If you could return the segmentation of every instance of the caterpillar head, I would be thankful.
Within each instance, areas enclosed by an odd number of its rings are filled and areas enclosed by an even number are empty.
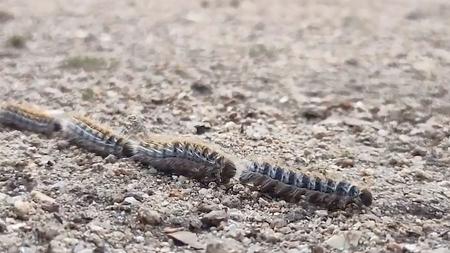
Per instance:
[[[371,205],[373,201],[373,197],[370,191],[366,189],[362,189],[359,195],[360,203],[366,206],[370,206]]]

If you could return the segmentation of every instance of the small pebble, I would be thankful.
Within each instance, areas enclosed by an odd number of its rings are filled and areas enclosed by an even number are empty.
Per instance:
[[[229,253],[229,252],[224,243],[220,242],[212,242],[207,244],[205,253]]]
[[[7,227],[6,223],[2,220],[0,218],[0,233],[3,233],[7,232]]]
[[[271,223],[270,226],[273,228],[281,228],[286,226],[287,224],[286,220],[281,218],[276,218],[278,219],[274,219]]]
[[[342,250],[346,249],[347,246],[345,238],[343,235],[333,235],[332,237],[325,241],[325,245],[326,244],[331,247],[338,250]]]
[[[162,219],[160,214],[157,211],[151,210],[147,208],[140,208],[138,214],[139,219],[142,223],[152,225],[158,225],[162,223]]]
[[[19,201],[15,201],[13,205],[14,207],[14,211],[17,216],[22,219],[28,219],[28,216],[35,210],[30,202],[18,200]]]
[[[204,249],[204,247],[198,240],[198,238],[196,234],[188,231],[180,231],[172,233],[171,233],[167,235],[169,237],[182,244],[183,245],[187,245],[195,249]]]
[[[50,241],[57,236],[60,232],[60,231],[56,225],[57,224],[53,224],[49,223],[51,224],[46,224],[46,225],[37,229],[37,233],[40,240],[43,241],[47,242]]]
[[[135,205],[139,205],[142,203],[140,202],[133,197],[126,197],[123,201],[124,204]]]
[[[316,245],[317,246],[312,246],[311,249],[311,253],[325,253],[325,249],[323,247]]]
[[[344,158],[339,160],[336,162],[336,166],[337,165],[344,168],[351,167],[353,167],[355,164],[354,160],[349,158]]]
[[[228,122],[224,124],[224,127],[223,125],[224,130],[229,131],[236,129],[238,129],[238,125],[235,123],[231,121]]]
[[[415,147],[412,152],[411,154],[414,156],[426,156],[427,152],[428,151],[424,148],[420,147]]]
[[[18,248],[18,253],[35,253],[37,252],[35,248],[27,247],[23,246]]]
[[[244,191],[245,187],[241,184],[236,184],[234,185],[233,186],[233,192],[237,193],[241,193],[239,192]]]
[[[279,233],[274,232],[272,229],[267,229],[263,231],[258,235],[260,235],[262,239],[270,243],[275,243],[280,241],[282,235]]]
[[[203,224],[204,224],[209,227],[214,226],[216,227],[219,226],[222,221],[227,221],[228,217],[227,213],[225,211],[221,210],[214,210],[204,215],[201,220]]]
[[[328,216],[328,211],[326,210],[317,210],[316,209],[315,214],[321,217],[325,217]]]
[[[199,219],[193,218],[189,220],[189,226],[190,230],[200,230],[202,226],[202,222]]]
[[[82,249],[78,251],[74,251],[74,253],[95,253],[96,251],[95,249],[89,248],[84,248],[86,249]]]
[[[106,163],[114,163],[118,161],[116,160],[118,160],[116,156],[112,155],[107,155],[109,156],[105,157],[103,161]]]
[[[227,196],[222,200],[222,204],[225,206],[232,208],[237,208],[241,206],[241,202],[240,199],[236,196]]]
[[[57,212],[59,209],[59,207],[54,198],[52,198],[45,194],[41,192],[34,190],[31,193],[31,195],[33,199],[36,203],[40,204],[42,209],[47,211],[50,212]]]

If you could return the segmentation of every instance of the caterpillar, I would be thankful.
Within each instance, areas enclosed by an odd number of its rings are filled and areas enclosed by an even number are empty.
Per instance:
[[[236,165],[223,153],[195,140],[182,139],[180,140],[169,140],[160,136],[153,136],[133,147],[133,159],[137,161],[151,166],[158,170],[171,174],[176,174],[185,176],[199,180],[203,182],[208,182],[215,181],[221,183],[228,183],[232,177],[236,175]]]
[[[162,172],[186,176],[204,182],[215,182],[226,185],[239,172],[239,181],[244,184],[256,186],[263,192],[274,197],[279,197],[296,202],[303,198],[320,205],[324,205],[330,208],[341,208],[353,203],[359,206],[370,206],[373,200],[372,195],[367,189],[360,189],[348,182],[310,176],[285,169],[266,162],[244,161],[244,164],[237,164],[238,160],[229,157],[219,149],[203,143],[197,140],[183,137],[149,136],[135,140],[127,138],[96,122],[84,116],[70,116],[58,112],[48,111],[35,107],[23,104],[8,103],[0,108],[0,123],[19,129],[50,135],[57,132],[79,147],[103,156],[114,155],[119,158],[129,158],[145,165],[149,165]]]
[[[223,183],[228,182],[235,174],[236,169],[233,163],[222,154],[203,144],[193,141],[163,141],[161,137],[154,136],[146,141],[138,142],[127,139],[116,134],[111,130],[86,117],[80,116],[74,116],[63,121],[63,132],[67,138],[78,146],[98,154],[105,156],[112,154],[118,157],[130,157],[134,160],[153,167],[157,170],[172,174],[182,175],[200,180],[205,182],[216,181]]]
[[[56,118],[51,115],[51,113],[37,107],[25,104],[7,103],[1,107],[0,114],[0,123],[17,129],[30,131],[47,135],[50,135],[61,130],[61,124]]]
[[[110,129],[101,125],[98,123],[86,117],[76,115],[62,120],[62,131],[65,137],[78,146],[102,156],[106,156],[111,154],[117,157],[129,157],[133,156],[131,145],[132,141],[115,133]]]
[[[347,182],[343,181],[338,182],[330,179],[323,179],[318,177],[314,177],[284,169],[280,167],[272,165],[266,162],[261,163],[252,161],[248,163],[246,167],[240,176],[239,180],[245,184],[251,184],[259,188],[261,192],[264,192],[274,197],[280,197],[293,202],[299,201],[302,197],[306,197],[307,200],[316,204],[326,206],[331,209],[336,208],[342,208],[351,203],[355,203],[359,206],[370,206],[372,203],[372,194],[366,189],[361,190],[357,187]]]

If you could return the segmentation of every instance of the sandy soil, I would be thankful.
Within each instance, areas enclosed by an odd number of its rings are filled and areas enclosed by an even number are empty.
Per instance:
[[[97,157],[57,139],[5,128],[0,129],[0,252],[218,252],[449,252],[450,236],[450,152],[450,95],[450,2],[446,0],[314,1],[229,0],[225,1],[105,1],[101,0],[49,1],[1,0],[0,5],[0,71],[1,99],[26,101],[54,109],[84,113],[118,130],[127,129],[174,135],[202,133],[199,138],[215,143],[235,157],[265,157],[291,168],[298,168],[334,178],[345,179],[370,188],[375,196],[373,207],[330,212],[305,203],[294,204],[269,198],[234,181],[231,185],[204,187],[186,178],[162,175],[129,161]]]

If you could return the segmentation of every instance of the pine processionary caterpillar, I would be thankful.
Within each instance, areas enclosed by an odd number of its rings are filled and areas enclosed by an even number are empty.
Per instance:
[[[172,174],[177,174],[196,179],[203,182],[208,182],[215,181],[221,183],[228,183],[231,178],[236,174],[236,166],[232,161],[219,151],[217,151],[204,144],[188,140],[168,140],[165,138],[154,136],[142,142],[134,147],[134,160],[151,166],[160,171]]]
[[[350,203],[354,203],[360,206],[364,205],[369,207],[372,203],[372,195],[367,189],[359,190],[356,186],[344,181],[338,182],[328,179],[323,179],[306,175],[302,173],[298,173],[275,166],[265,162],[261,163],[254,162],[250,162],[240,176],[240,181],[246,184],[250,183],[257,187],[262,191],[274,197],[280,197],[290,201],[298,201],[304,196],[310,202],[326,206],[331,209],[344,207]]]
[[[197,141],[182,137],[177,138],[162,136],[150,136],[144,140],[134,141],[120,135],[88,118],[80,116],[69,117],[60,113],[58,114],[27,105],[21,104],[8,103],[0,108],[0,123],[19,129],[50,135],[56,132],[60,132],[77,146],[104,156],[112,154],[118,157],[128,157],[138,162],[149,165],[162,172],[186,176],[204,182],[217,182],[223,184],[228,183],[236,174],[237,167],[236,163],[218,149]],[[240,181],[244,184],[250,184],[257,187],[262,191],[274,197],[280,197],[290,201],[298,201],[304,197],[311,202],[331,208],[341,208],[351,203],[361,206],[370,206],[372,202],[372,194],[366,189],[361,189],[347,182],[315,177],[287,170],[270,164],[266,162],[250,162],[245,165],[239,177]]]
[[[131,141],[114,133],[113,131],[86,117],[80,116],[74,116],[63,120],[62,130],[66,137],[75,144],[80,147],[98,154],[104,156],[112,154],[118,157],[132,157]]]
[[[8,103],[3,105],[0,111],[0,123],[19,129],[49,135],[53,133],[61,130],[61,123],[54,117],[48,112],[40,108],[24,104]]]

